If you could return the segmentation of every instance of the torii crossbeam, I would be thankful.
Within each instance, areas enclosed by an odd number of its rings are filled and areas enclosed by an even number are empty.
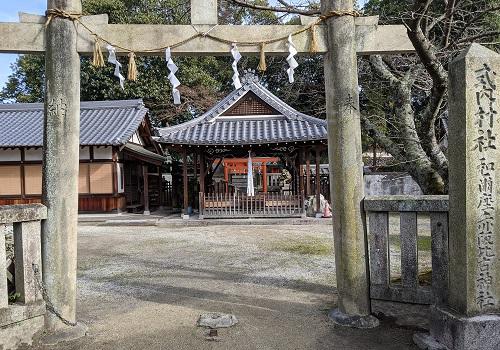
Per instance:
[[[43,223],[42,237],[43,276],[48,298],[59,316],[52,312],[47,313],[46,326],[49,331],[65,330],[65,334],[72,334],[66,327],[76,323],[76,259],[78,192],[80,89],[80,54],[87,55],[93,53],[94,39],[81,25],[67,18],[55,17],[46,25],[46,17],[21,14],[19,23],[0,23],[0,53],[45,53],[46,71],[45,115],[44,130],[43,202],[48,208],[48,219]],[[337,287],[339,295],[339,310],[331,316],[339,320],[369,316],[370,312],[365,239],[361,211],[363,192],[360,125],[356,54],[394,54],[412,52],[413,48],[403,26],[378,26],[378,17],[354,18],[350,16],[330,17],[318,30],[318,53],[325,53],[326,96],[329,127],[329,152],[334,214],[334,230],[337,271]],[[241,26],[217,25],[217,0],[191,0],[191,25],[128,25],[108,24],[106,15],[81,17],[81,21],[106,40],[140,55],[160,54],[151,52],[151,48],[165,46],[191,36],[197,31],[206,32],[232,42],[267,40],[294,32],[307,25]],[[174,55],[229,55],[230,46],[201,36],[172,50]],[[47,9],[79,14],[82,10],[81,0],[47,0]],[[353,10],[353,0],[322,0],[322,13]],[[310,35],[306,31],[293,38],[298,53],[309,53]],[[288,48],[283,41],[266,45],[266,54],[288,54]],[[254,54],[260,51],[259,45],[239,47],[242,53]],[[74,329],[73,336],[79,331]]]
[[[187,39],[198,31],[203,32],[209,31],[213,35],[229,41],[256,41],[281,37],[307,27],[308,23],[297,25],[217,25],[217,2],[192,0],[191,25],[154,25],[132,24],[108,24],[108,15],[85,16],[80,19],[101,36],[117,46],[117,53],[127,53],[118,47],[126,47],[138,55],[158,55],[158,52],[150,52],[150,48],[171,46],[175,42]],[[378,16],[355,18],[357,53],[361,55],[405,53],[415,51],[407,36],[405,27],[401,25],[378,25]],[[45,29],[46,17],[20,13],[20,23],[0,23],[0,53],[45,53]],[[227,55],[229,51],[228,44],[213,41],[207,38],[200,37],[172,50],[175,55]],[[92,55],[94,47],[94,37],[78,24],[77,51],[83,55]],[[294,37],[294,43],[299,53],[309,53],[310,36],[307,31]],[[288,54],[288,49],[283,41],[266,45],[266,54]],[[318,53],[327,53],[326,26],[318,26]],[[259,45],[243,46],[239,48],[241,53],[260,53]]]

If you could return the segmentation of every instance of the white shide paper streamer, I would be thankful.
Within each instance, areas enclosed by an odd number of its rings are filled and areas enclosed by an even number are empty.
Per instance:
[[[108,44],[107,49],[109,53],[108,62],[115,65],[115,69],[114,74],[119,80],[120,82],[120,86],[124,91],[124,87],[125,77],[121,74],[120,70],[122,66],[122,65],[117,59],[116,55],[116,51],[114,47]]]
[[[289,64],[289,68],[287,70],[288,75],[290,83],[294,83],[294,72],[297,67],[298,67],[298,63],[295,59],[294,56],[296,56],[298,52],[297,51],[295,46],[293,43],[292,39],[292,35],[289,35],[288,40],[289,54],[286,60]]]
[[[232,46],[231,53],[233,57],[234,61],[233,60],[232,66],[234,73],[232,78],[235,89],[240,89],[242,86],[239,76],[238,67],[237,68],[238,63],[242,57],[242,56],[238,50],[236,43],[233,43]]]
[[[175,75],[175,74],[178,70],[178,68],[174,62],[173,62],[171,53],[171,49],[169,46],[165,51],[165,58],[167,62],[167,66],[170,71],[168,78],[170,82],[172,85],[172,92],[174,100],[174,104],[177,105],[181,104],[181,99],[180,92],[177,88],[180,86],[180,82],[176,76]]]

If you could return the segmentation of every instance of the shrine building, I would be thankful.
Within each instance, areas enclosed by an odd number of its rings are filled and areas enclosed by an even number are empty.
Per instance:
[[[161,166],[165,159],[161,148],[153,138],[147,110],[141,100],[123,101],[81,102],[79,186],[79,211],[84,212],[105,212],[129,210],[140,210],[148,213],[150,209],[161,205]],[[41,201],[42,187],[42,158],[44,105],[40,103],[31,104],[8,104],[0,105],[0,205],[36,203]]]
[[[178,154],[182,160],[183,214],[185,218],[197,208],[201,218],[258,217],[292,217],[305,215],[304,200],[307,196],[315,196],[319,199],[321,190],[319,169],[322,155],[326,157],[327,147],[327,121],[300,113],[273,94],[250,73],[244,77],[242,87],[234,91],[201,116],[179,125],[158,129],[159,136],[157,140],[165,146],[169,152]],[[317,168],[314,178],[311,167]]]

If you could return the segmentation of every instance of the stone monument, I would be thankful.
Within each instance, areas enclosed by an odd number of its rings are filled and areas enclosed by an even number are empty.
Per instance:
[[[473,44],[450,64],[449,75],[449,161],[449,198],[450,202],[449,223],[449,295],[443,302],[438,301],[431,308],[430,336],[415,335],[415,340],[419,346],[425,349],[473,350],[482,349],[500,349],[500,137],[499,93],[500,75],[500,55],[478,44]]]

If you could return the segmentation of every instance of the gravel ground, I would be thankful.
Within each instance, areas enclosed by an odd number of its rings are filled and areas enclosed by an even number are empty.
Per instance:
[[[78,319],[89,326],[89,334],[85,338],[46,349],[310,349],[416,349],[412,344],[412,329],[398,327],[389,319],[383,321],[381,327],[371,330],[356,330],[337,327],[328,321],[327,312],[335,303],[335,272],[331,226],[323,225],[293,226],[216,226],[187,228],[80,226],[78,268]],[[207,341],[206,330],[196,327],[197,318],[203,312],[220,312],[233,314],[241,321],[235,327],[219,331],[219,341]]]

